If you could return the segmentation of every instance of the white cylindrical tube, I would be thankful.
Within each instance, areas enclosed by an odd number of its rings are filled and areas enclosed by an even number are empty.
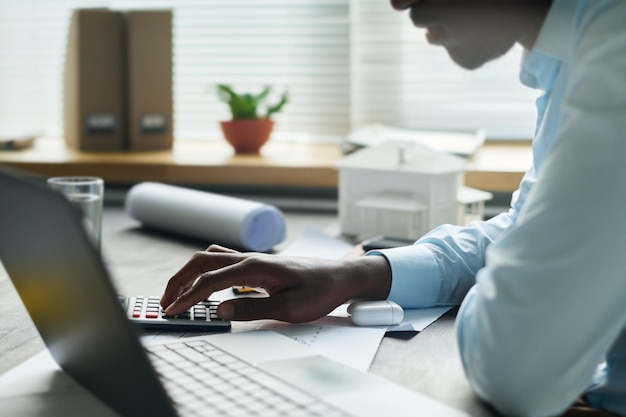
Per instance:
[[[126,210],[129,215],[148,227],[206,240],[210,243],[218,243],[252,251],[266,251],[284,240],[286,235],[286,223],[282,212],[274,206],[258,202],[154,182],[143,182],[132,187],[127,194],[125,202]]]

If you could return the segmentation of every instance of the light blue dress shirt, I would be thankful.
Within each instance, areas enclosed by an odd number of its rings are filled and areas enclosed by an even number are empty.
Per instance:
[[[520,78],[523,83],[544,92],[537,102],[538,118],[533,146],[533,163],[514,194],[509,212],[465,227],[447,225],[439,227],[411,246],[374,252],[385,256],[391,265],[393,281],[389,298],[408,308],[462,303],[457,319],[457,333],[460,353],[468,379],[477,394],[507,416],[557,416],[584,392],[593,405],[626,417],[626,0],[554,0],[533,50],[525,54]]]

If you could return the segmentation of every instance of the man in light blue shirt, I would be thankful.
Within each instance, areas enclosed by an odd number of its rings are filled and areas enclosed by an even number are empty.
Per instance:
[[[261,254],[241,254],[217,246],[198,254],[170,280],[162,301],[172,315],[219,289],[234,285],[264,287],[270,295],[269,299],[239,300],[221,305],[219,315],[230,320],[269,318],[298,322],[319,318],[347,300],[389,298],[408,308],[462,303],[457,320],[459,348],[466,373],[476,393],[507,416],[549,416],[561,413],[581,394],[594,406],[626,417],[626,250],[626,78],[626,0],[391,0],[397,10],[409,9],[414,24],[425,29],[428,42],[445,47],[454,62],[471,70],[507,52],[515,42],[526,48],[520,79],[525,85],[543,91],[537,102],[538,118],[533,146],[533,164],[524,177],[507,213],[465,227],[444,225],[418,240],[414,245],[375,252],[353,260],[327,261],[275,257]]]
[[[385,252],[395,274],[389,297],[406,306],[425,306],[459,301],[465,296],[457,321],[459,346],[466,373],[477,393],[507,415],[546,416],[561,413],[577,395],[587,390],[587,399],[594,405],[626,416],[626,243],[626,28],[626,1],[554,0],[532,49],[524,57],[521,79],[524,84],[544,92],[537,102],[538,120],[533,146],[534,163],[513,199],[510,211],[489,221],[465,227],[442,226],[419,240],[415,246]],[[476,276],[476,285],[465,295]]]

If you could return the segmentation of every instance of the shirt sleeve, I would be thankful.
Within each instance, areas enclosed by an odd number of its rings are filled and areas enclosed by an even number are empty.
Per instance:
[[[572,52],[568,87],[564,95],[561,127],[518,220],[487,252],[486,267],[479,272],[476,285],[464,300],[457,317],[457,333],[460,353],[467,376],[476,392],[507,416],[543,416],[556,415],[568,407],[590,384],[595,370],[626,325],[626,257],[624,253],[626,230],[626,84],[626,38],[622,20],[626,13],[626,2],[602,2],[594,3],[596,10],[607,9],[576,23],[584,26],[585,36],[578,37]],[[622,397],[622,410],[626,409],[623,387],[615,394]]]
[[[442,225],[417,240],[414,245],[391,249],[370,251],[367,255],[381,255],[386,257],[392,269],[392,285],[388,298],[406,308],[422,308],[443,305],[459,305],[469,289],[474,285],[476,273],[484,266],[486,249],[496,238],[514,222],[536,178],[533,167],[525,173],[519,189],[514,193],[509,211],[498,215],[487,221],[476,221],[467,226]]]

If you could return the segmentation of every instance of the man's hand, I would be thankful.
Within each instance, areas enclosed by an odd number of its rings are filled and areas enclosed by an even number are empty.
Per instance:
[[[167,315],[180,314],[196,303],[209,297],[213,292],[234,286],[244,286],[263,289],[269,294],[268,298],[240,298],[223,302],[218,308],[217,315],[225,320],[275,319],[292,323],[308,322],[324,316],[343,303],[353,299],[384,299],[388,294],[391,283],[391,271],[386,259],[381,256],[366,256],[350,259],[334,260],[300,257],[285,257],[256,253],[242,253],[213,245],[203,252],[197,252],[169,281],[161,301]]]

